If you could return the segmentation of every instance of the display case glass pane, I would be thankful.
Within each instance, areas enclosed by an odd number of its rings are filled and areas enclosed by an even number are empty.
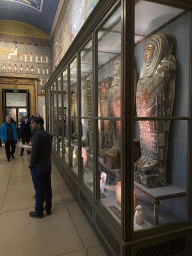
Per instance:
[[[65,159],[65,146],[64,139],[65,141],[64,132],[65,132],[64,129],[65,129],[64,124],[64,117],[65,116],[61,117],[60,124],[61,122],[61,135],[62,133],[60,144],[60,156],[63,158],[61,159]]]
[[[51,119],[52,125],[52,136],[53,134],[52,141],[52,147],[54,150],[55,145],[55,141],[54,130],[54,118],[52,115]]]
[[[67,74],[67,70],[66,68],[63,72],[63,108],[64,106],[63,112],[64,116],[68,116],[68,110],[69,112],[68,103],[69,105],[68,98],[68,81],[67,83],[68,79]]]
[[[149,120],[147,121],[139,121],[135,123],[134,157],[134,179],[135,205],[134,227],[135,231],[153,227],[157,225],[163,225],[171,223],[184,221],[188,219],[187,212],[187,189],[188,167],[188,160],[187,156],[188,146],[188,120],[165,120],[158,121]],[[143,215],[142,222],[138,216],[141,211]]]
[[[53,115],[54,111],[54,105],[53,101],[54,103],[53,91],[53,87],[51,84],[51,88],[50,93],[51,94],[50,101],[50,132],[53,136],[53,119],[54,113]],[[52,140],[52,144],[54,145],[54,137]]]
[[[58,102],[58,116],[62,116],[62,100],[61,85],[61,77],[59,77],[58,80],[58,100],[57,98]]]
[[[119,8],[106,22],[98,32],[98,119],[98,134],[99,138],[98,145],[98,160],[100,175],[100,199],[101,203],[110,213],[116,220],[117,222],[121,222],[121,207],[120,205],[121,199],[117,199],[116,189],[121,179],[121,112],[121,28],[121,8]]]
[[[47,132],[50,133],[50,116],[48,116],[47,119],[48,123],[47,121]]]
[[[183,10],[178,8],[174,8],[170,6],[166,5],[160,4],[144,1],[141,1],[136,5],[135,10],[135,21],[136,19],[135,26],[135,34],[138,35],[146,35],[154,33],[152,32],[154,31],[179,15],[185,11]],[[158,19],[158,22],[154,22],[157,21]]]
[[[58,104],[57,102],[58,106],[57,114],[58,114],[57,120],[58,124],[57,126],[58,140],[57,144],[58,149],[57,151],[59,156],[62,158],[62,129],[63,131],[62,122],[62,89],[61,80],[61,76],[59,76],[58,81],[58,89],[57,87],[58,94],[57,98]]]
[[[71,154],[70,158],[71,160],[70,166],[75,174],[78,174],[78,165],[76,165],[76,160],[78,163],[78,154],[76,154],[76,152],[78,148],[78,128],[77,109],[77,103],[78,105],[77,98],[77,62],[76,57],[73,62],[70,65],[70,107],[71,113],[70,111],[69,128],[69,135],[71,139],[71,150],[69,150],[69,154]]]
[[[51,133],[53,136],[53,125],[54,121],[53,118],[55,117],[51,116],[50,120],[51,118]],[[52,149],[54,146],[54,135],[52,138]]]
[[[74,145],[72,142],[72,169],[75,174],[78,175],[78,165],[79,167],[78,162],[78,158],[79,160],[78,153],[78,147],[76,143]]]
[[[70,135],[72,139],[71,140],[71,150],[72,154],[71,156],[72,162],[72,166],[71,164],[72,170],[76,173],[74,174],[78,174],[78,131],[77,133],[78,129],[78,122],[77,124],[78,119],[76,118],[71,118],[71,129],[70,131],[71,135]],[[73,128],[76,127],[76,130]]]
[[[47,122],[47,128],[46,126],[47,132],[51,133],[50,132],[50,87],[49,87],[46,92],[46,108]]]
[[[70,97],[71,111],[70,116],[73,117],[73,126],[72,124],[73,134],[74,137],[76,133],[77,135],[77,119],[74,117],[77,117],[77,63],[76,58],[70,65]]]
[[[49,124],[48,128],[49,130],[48,131],[51,135],[51,116],[49,116]]]
[[[120,134],[117,128],[117,121],[104,119],[98,121],[99,139],[99,158],[100,184],[100,198],[101,202],[110,212],[114,216],[119,223],[121,215],[120,213],[121,209],[120,204],[121,206],[121,192],[120,194],[121,189],[119,189],[117,193],[117,185],[120,185],[121,175],[121,162],[120,145],[118,148],[117,146],[120,141]],[[120,127],[120,120],[118,124]]]
[[[64,133],[63,142],[63,159],[65,159],[65,161],[68,165],[69,163],[69,134],[68,130],[69,124],[69,119],[68,117],[64,117],[63,120]]]
[[[58,147],[58,153],[61,158],[62,158],[62,141],[63,131],[62,131],[64,127],[63,126],[63,121],[62,116],[59,116],[58,119],[58,128],[59,138],[58,145],[59,149]]]
[[[178,17],[184,10],[163,5],[144,1],[140,1],[135,9],[135,32],[148,38],[135,44],[135,58],[138,77],[135,88],[135,104],[134,149],[134,187],[136,206],[134,214],[134,230],[136,231],[164,225],[177,223],[188,220],[187,211],[188,213],[187,182],[189,171],[189,162],[188,155],[189,143],[188,132],[189,121],[187,120],[189,116],[189,87],[190,81],[189,76],[190,70],[186,64],[190,62],[189,52],[191,47],[188,38],[188,34],[191,29],[186,15]],[[185,31],[180,26],[180,24],[185,24]],[[166,26],[157,31],[155,31],[163,25]],[[137,217],[142,215],[142,221]],[[179,36],[182,32],[182,38]],[[157,20],[160,22],[153,22]]]
[[[63,100],[63,116],[62,120],[63,126],[63,132],[62,149],[62,156],[66,163],[69,164],[69,135],[68,131],[69,121],[68,115],[69,117],[69,101],[68,94],[69,96],[68,89],[68,78],[67,67],[63,72],[63,96],[62,94]]]
[[[92,40],[90,40],[83,48],[81,51],[81,117],[85,117],[81,119],[82,131],[82,150],[81,148],[82,165],[81,167],[83,171],[83,179],[85,183],[92,192],[93,190],[93,133],[92,120],[93,119],[89,118],[93,116],[93,84],[92,79],[93,69],[92,65],[93,57],[92,44]]]
[[[57,99],[58,101],[57,96],[57,84],[55,81],[54,85],[53,89],[54,87],[54,116],[57,116]]]
[[[92,75],[93,71],[92,66],[92,60],[93,56],[92,47],[92,39],[81,51],[81,116],[84,117],[92,117],[93,109],[93,103],[92,86],[93,88],[92,79]],[[83,136],[87,136],[86,135],[89,130],[88,126],[87,128],[83,127]],[[85,130],[86,128],[86,132]]]
[[[56,152],[57,150],[57,141],[58,143],[57,134],[57,116],[55,116],[54,118],[53,116],[54,125],[53,129],[54,133],[53,132],[54,136],[53,135],[54,138],[54,148]]]
[[[54,113],[53,118],[53,140],[54,146],[52,147],[56,150],[54,151],[57,151],[57,82],[54,82],[53,89],[54,98],[53,101],[54,110],[53,115]]]
[[[85,125],[90,127],[90,131],[88,134],[88,136],[86,141],[87,142],[83,141],[81,155],[82,159],[83,179],[84,182],[93,193],[93,132],[92,119],[82,119],[82,126]]]
[[[53,116],[53,86],[51,86],[50,89],[50,116]]]

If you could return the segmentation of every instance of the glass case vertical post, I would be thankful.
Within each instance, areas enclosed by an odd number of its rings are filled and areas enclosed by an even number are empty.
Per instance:
[[[53,136],[53,146],[54,144],[54,131],[53,127],[54,125],[54,85],[53,83],[51,87],[52,91],[51,89],[52,97],[52,110],[51,125],[51,133]]]
[[[83,165],[81,153],[81,149],[82,145],[81,141],[82,137],[82,130],[81,115],[81,64],[80,53],[79,51],[76,57],[77,59],[77,117],[78,135],[78,170],[78,178],[79,180],[83,180]]]
[[[93,174],[94,193],[94,197],[95,203],[100,197],[100,174],[98,166],[98,119],[96,118],[98,115],[98,32],[94,32],[96,33],[93,33],[93,58],[92,62],[93,68],[93,97],[93,135],[94,133],[93,140],[93,170],[94,176]]]
[[[67,134],[68,136],[68,150],[69,148],[68,152],[69,162],[69,167],[72,167],[72,160],[71,145],[71,139],[72,141],[71,134],[71,97],[70,82],[70,63],[67,68],[67,72],[68,94],[68,114],[69,118],[68,123],[69,121],[68,126]]]
[[[130,230],[133,230],[133,196],[134,192],[133,177],[133,140],[134,128],[133,124],[134,104],[134,44],[134,23],[135,5],[135,1],[129,0],[123,0],[122,3],[122,54],[122,102],[121,100],[122,114],[121,116],[122,120],[122,166],[122,197],[122,232],[124,241],[130,241]]]
[[[57,153],[59,154],[60,149],[60,145],[59,132],[59,124],[58,126],[59,120],[59,105],[58,90],[58,79],[57,77],[56,84],[56,98],[57,104],[56,102],[57,114],[57,118],[56,116],[57,120],[57,129],[56,127],[57,131]]]

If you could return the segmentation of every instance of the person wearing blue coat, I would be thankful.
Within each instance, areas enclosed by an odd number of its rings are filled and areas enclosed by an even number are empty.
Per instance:
[[[1,135],[0,133],[1,138],[1,141],[4,142],[5,142],[5,148],[7,159],[7,161],[10,161],[10,157],[11,155],[14,160],[15,146],[16,141],[17,143],[17,133],[15,125],[12,121],[11,123],[11,118],[10,116],[6,116],[6,120],[3,125],[2,123],[1,130]],[[11,150],[10,152],[10,148],[11,146]]]
[[[0,130],[0,148],[2,146],[1,139],[1,127]]]

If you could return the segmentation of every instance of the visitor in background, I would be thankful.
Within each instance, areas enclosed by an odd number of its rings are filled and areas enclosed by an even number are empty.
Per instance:
[[[3,125],[2,123],[1,129],[1,133],[0,134],[2,142],[6,143],[5,144],[5,148],[7,159],[7,161],[10,161],[10,157],[11,155],[14,160],[15,146],[16,141],[17,143],[17,133],[15,124],[12,121],[11,123],[11,118],[10,116],[6,116],[6,120]],[[11,150],[10,152],[10,148],[11,146]]]
[[[0,139],[0,148],[2,145],[1,140],[1,136]],[[1,133],[1,127],[0,129],[0,135]]]
[[[27,116],[25,116],[24,119],[25,120],[21,123],[19,131],[19,138],[22,138],[22,143],[24,146],[26,142],[28,144],[30,142],[30,138],[32,137],[30,124],[29,120]],[[21,151],[20,156],[23,156],[24,148],[21,148]],[[30,154],[30,151],[27,151],[27,154]]]

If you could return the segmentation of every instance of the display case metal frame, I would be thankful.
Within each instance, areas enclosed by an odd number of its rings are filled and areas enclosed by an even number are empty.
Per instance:
[[[93,194],[88,190],[83,181],[81,153],[79,149],[79,160],[78,165],[80,166],[77,177],[70,169],[72,161],[70,153],[69,166],[60,158],[55,150],[53,150],[53,157],[54,161],[75,197],[79,205],[96,231],[110,255],[141,255],[154,246],[164,246],[167,241],[177,241],[182,243],[185,236],[185,251],[178,252],[178,255],[188,255],[190,246],[191,238],[190,233],[192,228],[191,223],[191,200],[190,195],[192,191],[191,186],[191,173],[189,173],[188,180],[188,189],[187,193],[189,197],[188,215],[189,217],[187,221],[163,226],[157,226],[151,229],[143,230],[136,233],[133,229],[133,196],[134,186],[133,167],[134,157],[133,152],[134,122],[140,120],[153,120],[156,118],[135,118],[134,113],[134,100],[132,96],[134,95],[133,87],[134,81],[134,57],[134,20],[135,6],[139,1],[125,0],[120,1],[110,0],[99,1],[91,15],[87,20],[60,63],[46,85],[46,98],[48,95],[47,90],[52,87],[54,93],[54,84],[60,74],[63,82],[63,70],[67,69],[68,77],[68,111],[69,125],[68,134],[69,150],[71,153],[71,134],[70,83],[70,65],[75,58],[77,59],[78,107],[77,120],[78,118],[79,135],[82,131],[81,122],[81,113],[79,112],[81,108],[81,102],[80,87],[81,81],[80,70],[80,52],[84,45],[92,38],[93,42],[93,72],[94,90],[93,129],[95,135],[94,144],[94,172],[93,177],[94,187]],[[97,32],[106,19],[107,15],[111,15],[121,4],[122,8],[122,26],[122,81],[122,89],[121,94],[123,99],[121,102],[122,116],[121,114],[122,132],[122,163],[121,167],[122,183],[122,189],[121,226],[117,223],[99,202],[100,193],[98,184],[100,177],[98,171],[98,135],[97,126],[98,120],[97,116],[98,108],[97,103],[98,101],[97,96],[98,72],[97,67],[98,60],[97,51],[98,41]],[[147,2],[159,3],[192,11],[192,5],[191,1],[167,0],[151,0]],[[189,128],[189,138],[191,142],[190,130],[192,121],[190,108],[190,115],[186,117],[174,117],[170,120],[188,120]],[[53,128],[54,120],[54,103],[53,106],[53,116],[47,117],[47,120],[52,123],[51,127]],[[192,166],[192,154],[189,150],[189,165]],[[54,98],[51,99],[51,88],[50,91],[50,98],[46,99],[54,102]],[[79,148],[81,148],[81,141],[79,138],[78,143]],[[62,96],[62,107],[64,106]],[[161,119],[166,121],[166,118]],[[54,132],[54,129],[49,132]]]

